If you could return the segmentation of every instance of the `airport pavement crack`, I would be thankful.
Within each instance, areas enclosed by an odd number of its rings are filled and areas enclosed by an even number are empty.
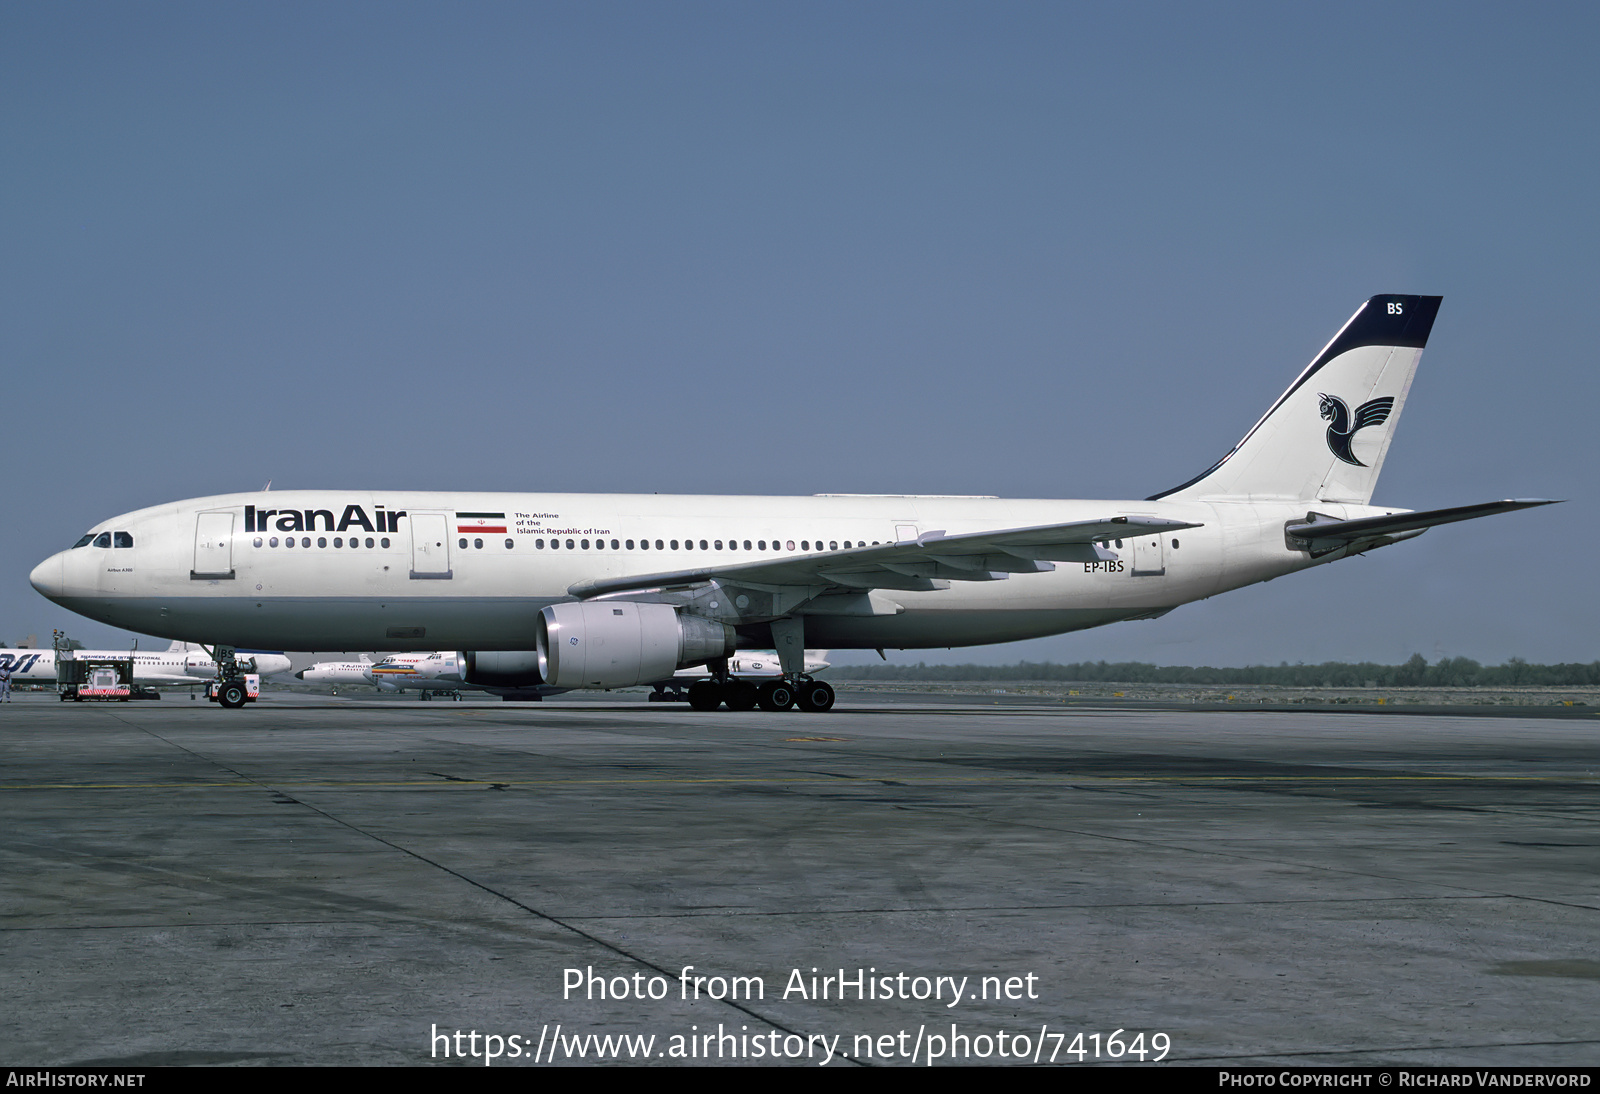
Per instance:
[[[146,727],[138,726],[124,718],[119,718],[124,724],[192,757],[228,773],[248,784],[279,794],[330,822],[399,853],[457,880],[533,917],[670,980],[674,974],[665,967],[559,917],[543,911],[436,859],[364,828],[300,798],[296,798],[269,782],[252,777],[223,762],[168,738]],[[784,1034],[805,1037],[804,1033],[735,1000],[730,998],[716,1001],[750,1019],[763,1023]],[[874,1066],[871,1062],[842,1056],[843,1062],[866,1067]]]

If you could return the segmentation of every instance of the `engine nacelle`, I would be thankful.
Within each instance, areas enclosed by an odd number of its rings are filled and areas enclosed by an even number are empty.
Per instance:
[[[671,605],[622,601],[595,601],[554,604],[543,609],[536,628],[538,670],[546,684],[566,688],[618,688],[667,680],[679,668],[727,656],[735,649],[736,635],[732,627],[696,616],[679,615]]]
[[[511,688],[536,686],[544,682],[539,669],[540,655],[534,651],[467,651],[459,655],[463,682],[472,684]]]

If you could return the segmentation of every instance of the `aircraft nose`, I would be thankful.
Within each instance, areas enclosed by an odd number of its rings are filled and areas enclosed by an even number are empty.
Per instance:
[[[54,601],[65,595],[64,553],[57,553],[36,566],[30,574],[30,583],[42,595]]]
[[[294,674],[297,679],[304,680],[306,670],[299,670]]]

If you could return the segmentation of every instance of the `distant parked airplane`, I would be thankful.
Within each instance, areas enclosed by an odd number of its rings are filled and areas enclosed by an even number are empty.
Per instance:
[[[174,640],[167,650],[146,652],[123,650],[73,650],[72,657],[81,660],[113,659],[126,660],[131,654],[134,664],[134,684],[161,686],[201,686],[217,678],[217,665],[209,653],[190,643]],[[56,681],[56,651],[52,649],[20,649],[16,650],[0,650],[0,665],[11,667],[15,682],[39,683]],[[242,661],[254,660],[254,672],[266,676],[288,671],[291,659],[279,652],[240,650],[236,656]]]
[[[370,674],[373,664],[369,655],[361,654],[358,661],[326,662],[319,662],[294,674],[296,678],[312,683],[335,684],[371,684],[372,680]]]

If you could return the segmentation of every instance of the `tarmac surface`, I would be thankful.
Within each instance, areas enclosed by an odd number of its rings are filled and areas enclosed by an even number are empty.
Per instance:
[[[276,696],[238,713],[184,698],[101,706],[26,695],[0,710],[0,1065],[457,1064],[517,1065],[622,1060],[824,1065],[1089,1063],[1143,1058],[1216,1065],[1600,1065],[1600,718],[1258,711],[910,702],[845,695],[832,715],[704,713],[638,701],[406,703]]]

